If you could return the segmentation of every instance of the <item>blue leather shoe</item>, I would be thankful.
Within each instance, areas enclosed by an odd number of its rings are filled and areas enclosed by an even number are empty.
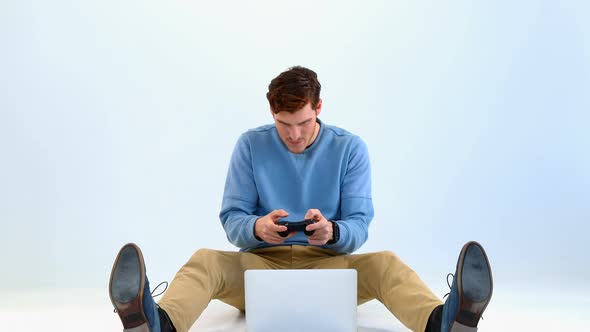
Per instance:
[[[122,247],[114,263],[110,277],[109,290],[111,301],[117,312],[123,325],[124,331],[129,332],[161,332],[159,315],[156,303],[154,301],[149,288],[149,282],[146,276],[143,256],[138,246],[132,243],[129,243]]]
[[[477,326],[480,319],[491,298],[493,286],[491,270],[487,256],[482,246],[478,243],[473,241],[465,244],[460,253],[450,293],[443,307],[441,332],[473,332],[477,331]]]

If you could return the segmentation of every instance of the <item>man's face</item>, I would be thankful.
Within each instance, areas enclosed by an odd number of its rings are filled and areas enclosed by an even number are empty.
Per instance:
[[[316,119],[321,110],[321,99],[317,106],[316,110],[312,110],[311,103],[307,104],[302,108],[294,113],[290,113],[285,111],[276,114],[272,113],[279,136],[290,152],[298,154],[303,152],[307,146],[311,145],[315,139],[319,131],[319,124],[316,123]]]

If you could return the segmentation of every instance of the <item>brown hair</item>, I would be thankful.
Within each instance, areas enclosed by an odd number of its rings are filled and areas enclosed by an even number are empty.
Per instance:
[[[272,110],[275,114],[285,110],[290,113],[294,113],[304,107],[307,103],[311,103],[311,107],[315,110],[319,102],[321,86],[317,78],[317,74],[313,71],[307,68],[300,66],[294,66],[283,72],[273,79],[269,85],[269,90],[266,95]]]

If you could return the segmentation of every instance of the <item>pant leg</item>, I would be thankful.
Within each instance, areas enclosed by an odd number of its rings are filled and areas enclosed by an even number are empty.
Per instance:
[[[302,268],[347,268],[356,269],[358,274],[358,303],[361,304],[370,300],[376,299],[383,303],[405,326],[416,332],[424,332],[430,315],[437,306],[442,304],[441,300],[436,297],[412,269],[407,266],[397,255],[388,251],[364,254],[334,256],[331,251],[323,257],[317,252],[324,249],[310,247],[306,249],[309,262],[302,264]]]
[[[268,259],[263,255],[258,255],[253,253],[220,251],[206,249],[202,249],[197,251],[177,273],[168,290],[158,304],[170,317],[174,326],[178,332],[187,332],[208,305],[212,299],[218,299],[244,311],[244,271],[248,269],[265,269],[278,268],[280,261]]]

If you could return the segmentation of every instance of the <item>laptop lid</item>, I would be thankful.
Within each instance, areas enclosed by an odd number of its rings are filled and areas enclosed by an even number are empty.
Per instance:
[[[353,269],[320,269],[296,270],[283,269],[279,270],[245,270],[245,294],[246,324],[248,332],[264,332],[268,331],[293,332],[332,332],[348,332],[357,331],[357,271]]]

